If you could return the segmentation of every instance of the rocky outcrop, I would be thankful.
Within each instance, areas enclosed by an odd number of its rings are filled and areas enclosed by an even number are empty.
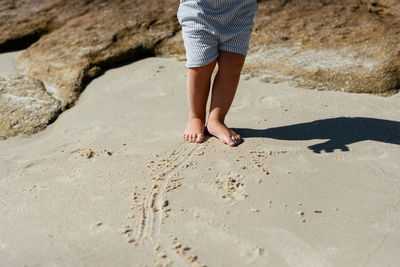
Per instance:
[[[304,86],[355,92],[390,94],[399,89],[400,83],[399,65],[400,51],[399,15],[400,0],[343,0],[314,1],[260,0],[253,38],[245,71],[251,75],[262,74],[264,80],[292,80]],[[176,1],[125,1],[121,0],[109,1],[104,0],[80,1],[63,1],[49,0],[36,3],[19,4],[18,10],[27,10],[15,18],[6,22],[15,26],[13,32],[20,36],[29,35],[22,30],[30,29],[40,33],[51,31],[28,49],[18,60],[18,69],[24,74],[37,77],[53,88],[58,88],[57,94],[62,100],[64,106],[71,104],[79,94],[85,83],[100,74],[104,68],[126,59],[155,54],[183,58],[184,50],[180,32],[176,33],[179,27],[175,17],[177,6]],[[13,10],[9,5],[18,5],[13,1],[2,0],[10,3],[0,11]],[[7,39],[7,31],[2,31],[0,38]],[[36,6],[36,12],[32,11],[31,6]],[[62,12],[63,16],[54,15]]]
[[[12,136],[20,134],[30,135],[44,129],[51,121],[55,119],[60,111],[60,102],[53,97],[46,91],[43,83],[37,79],[25,76],[13,75],[14,76],[0,77],[0,140]]]
[[[291,1],[276,0],[272,1],[262,1],[259,5],[259,12],[256,19],[256,25],[252,41],[251,50],[246,71],[253,74],[262,74],[267,81],[276,79],[287,80],[293,80],[305,86],[352,92],[390,94],[400,89],[400,19],[389,15],[381,15],[371,12],[368,4],[363,1],[348,0],[344,1]]]
[[[52,31],[60,27],[73,18],[80,16],[88,12],[102,7],[112,1],[102,0],[70,0],[66,1],[62,0],[34,0],[26,1],[4,0],[0,0],[0,52],[25,48],[37,40],[43,35]]]
[[[76,100],[86,83],[103,72],[104,69],[126,60],[138,58],[145,56],[154,55],[156,45],[164,39],[174,36],[175,32],[179,30],[179,25],[176,18],[177,2],[172,0],[156,1],[143,0],[129,1],[120,1],[116,0],[103,7],[89,12],[77,18],[71,20],[60,28],[45,36],[28,48],[17,60],[17,69],[23,74],[38,78],[53,88],[59,88],[54,94],[61,99],[63,108],[68,106]]]

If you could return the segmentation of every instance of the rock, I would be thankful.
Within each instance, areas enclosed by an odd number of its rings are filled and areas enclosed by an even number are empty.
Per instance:
[[[367,5],[370,12],[372,13],[388,15],[400,17],[400,1],[398,0],[377,0],[379,1],[366,0]]]
[[[380,15],[369,12],[367,3],[361,0],[329,1],[309,1],[303,0],[295,1],[274,0],[270,1],[260,1],[253,37],[245,72],[255,75],[265,74],[280,80],[294,80],[301,85],[305,86],[352,92],[386,94],[392,93],[400,89],[400,18],[392,16]],[[381,1],[385,2],[400,2],[398,1]]]
[[[52,88],[56,88],[54,92],[61,100],[63,108],[69,106],[77,99],[85,84],[103,72],[103,70],[125,60],[131,60],[156,54],[154,49],[162,40],[174,36],[179,29],[179,24],[176,17],[177,3],[173,0],[156,1],[142,0],[131,1],[115,0],[102,7],[90,11],[79,17],[72,19],[60,28],[43,37],[27,49],[17,60],[17,69],[20,73],[38,78],[48,84]]]
[[[60,27],[72,18],[80,16],[91,10],[98,8],[107,4],[108,0],[88,0],[84,1],[78,0],[71,0],[67,1],[61,0],[34,0],[26,1],[4,0],[0,0],[0,52],[11,50],[23,49],[39,39],[43,35],[52,31]]]
[[[160,44],[156,46],[155,53],[157,56],[168,57],[174,57],[178,59],[179,60],[186,60],[185,50],[181,31],[180,29],[173,37],[164,39]]]
[[[60,111],[60,102],[54,98],[46,91],[43,83],[37,79],[25,76],[17,75],[0,77],[0,140],[4,139],[10,136],[15,136],[21,134],[30,135],[44,129],[45,127],[57,117]]]

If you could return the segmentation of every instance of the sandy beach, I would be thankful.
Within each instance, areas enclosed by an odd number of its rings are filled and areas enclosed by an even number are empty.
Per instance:
[[[180,139],[186,123],[188,109],[185,90],[186,72],[183,61],[161,58],[148,58],[107,71],[88,85],[74,106],[61,114],[58,119],[44,130],[30,137],[13,137],[0,142],[0,266],[304,266],[397,266],[400,259],[400,93],[389,97],[328,91],[308,90],[294,87],[288,83],[267,83],[243,75],[227,123],[245,138],[239,147],[230,148],[212,136],[202,144],[185,143]],[[14,53],[1,54],[0,76],[13,74]]]

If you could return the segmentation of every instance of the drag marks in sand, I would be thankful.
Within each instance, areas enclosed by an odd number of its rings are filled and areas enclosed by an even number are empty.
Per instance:
[[[228,254],[235,255],[235,262],[260,266],[279,261],[294,266],[329,266],[328,262],[304,240],[288,229],[272,227],[267,224],[261,230],[250,226],[242,228],[243,233],[239,236],[234,230],[236,225],[259,223],[266,220],[268,216],[287,216],[286,205],[280,208],[272,208],[272,201],[264,198],[261,204],[253,191],[262,186],[275,186],[278,182],[277,177],[268,170],[268,157],[282,156],[289,152],[284,150],[264,150],[257,147],[257,142],[249,141],[249,145],[236,148],[219,147],[219,140],[209,140],[203,144],[183,143],[164,156],[156,154],[149,160],[145,177],[145,187],[140,188],[136,186],[132,196],[133,206],[128,218],[130,223],[119,232],[125,236],[128,243],[136,246],[152,248],[155,258],[153,264],[163,266],[206,266],[199,262],[207,259],[222,247],[230,249],[217,252],[229,258]],[[304,211],[289,212],[300,223],[305,222]],[[261,239],[253,240],[249,237],[254,235],[254,230]],[[170,226],[180,224],[179,231]],[[277,199],[274,203],[285,201]],[[303,205],[299,202],[296,209]],[[164,220],[171,215],[169,221]],[[208,208],[215,205],[215,209]],[[320,213],[319,209],[313,213]]]
[[[154,247],[154,252],[160,261],[159,264],[168,266],[172,264],[172,260],[177,263],[189,263],[195,266],[202,266],[198,261],[197,256],[189,253],[190,248],[178,242],[176,237],[172,237],[169,246],[161,243],[160,235],[161,231],[161,227],[165,218],[169,216],[168,213],[170,211],[169,204],[166,194],[182,186],[181,179],[179,174],[181,170],[191,167],[194,163],[190,161],[194,155],[200,155],[204,153],[201,146],[195,144],[183,143],[173,150],[163,159],[157,154],[154,159],[149,162],[149,177],[151,177],[151,185],[150,189],[142,188],[142,193],[136,186],[133,196],[134,205],[132,208],[132,214],[128,215],[128,219],[132,219],[132,226],[127,225],[122,229],[120,233],[127,236],[128,242],[136,245],[140,245],[144,242],[150,242]]]

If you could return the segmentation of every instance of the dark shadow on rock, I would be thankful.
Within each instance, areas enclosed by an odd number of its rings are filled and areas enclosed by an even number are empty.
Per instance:
[[[114,57],[111,57],[97,64],[90,67],[90,71],[86,73],[82,81],[82,87],[81,92],[89,85],[91,81],[98,77],[102,75],[107,71],[112,69],[116,69],[150,57],[154,57],[156,56],[154,47],[149,48],[145,48],[141,46],[133,48],[121,54]]]
[[[237,128],[233,130],[240,134],[244,138],[257,137],[270,138],[282,140],[301,140],[324,139],[329,139],[328,141],[307,147],[316,153],[321,153],[321,151],[332,152],[336,149],[344,151],[349,151],[347,145],[358,142],[368,140],[376,141],[400,145],[400,122],[388,120],[371,118],[357,117],[338,117],[291,125],[273,128],[263,129],[259,129]]]
[[[42,30],[44,31],[37,31],[20,37],[15,39],[11,39],[1,44],[0,45],[0,53],[14,52],[25,49],[27,48],[38,40],[39,40],[41,36],[47,33],[47,31]]]

